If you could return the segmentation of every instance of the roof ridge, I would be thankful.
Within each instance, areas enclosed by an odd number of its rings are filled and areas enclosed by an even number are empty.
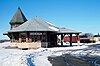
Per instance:
[[[57,27],[51,23],[49,23],[49,22],[37,17],[34,19],[38,19],[45,23],[49,26],[51,26],[57,29],[59,29],[59,27]],[[48,28],[49,28],[49,27],[48,26]]]
[[[41,23],[35,18],[33,19],[36,21],[40,24],[42,24],[42,26],[47,27],[48,29],[48,27]]]

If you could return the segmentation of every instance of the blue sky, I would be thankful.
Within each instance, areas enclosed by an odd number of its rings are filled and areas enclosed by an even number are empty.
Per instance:
[[[84,33],[86,32],[87,34],[88,32],[91,33],[96,34],[100,33],[100,0],[0,0],[0,39],[8,39],[6,38],[8,37],[1,35],[5,32],[10,29],[10,27],[9,23],[11,19],[15,13],[18,7],[20,7],[27,19],[30,19],[36,17],[36,16],[41,18],[59,27],[63,27],[71,29],[78,31],[80,31]]]

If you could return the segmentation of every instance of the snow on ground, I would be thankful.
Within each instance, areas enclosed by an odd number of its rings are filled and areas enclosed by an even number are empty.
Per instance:
[[[0,43],[0,49],[2,49],[4,47],[8,47],[10,44],[10,42],[3,42],[5,43]]]
[[[10,43],[8,42],[4,43],[0,43],[1,48],[0,49],[0,66],[41,66],[41,65],[45,66],[49,65],[47,66],[52,66],[48,60],[47,55],[48,57],[51,53],[46,50],[47,49],[41,48],[36,50],[32,49],[28,50],[12,49],[5,49],[3,48],[9,46]]]
[[[13,49],[7,49],[3,48],[9,46],[10,42],[6,42],[4,43],[0,43],[0,66],[52,66],[52,65],[48,60],[48,56],[50,56],[54,57],[59,56],[66,54],[70,54],[77,57],[88,56],[100,56],[100,43],[98,42],[99,43],[89,44],[84,44],[80,46],[68,47],[62,47],[48,48],[33,49],[27,50]]]

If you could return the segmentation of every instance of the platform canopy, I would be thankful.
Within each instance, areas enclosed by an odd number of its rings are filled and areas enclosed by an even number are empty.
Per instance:
[[[59,28],[59,31],[56,33],[75,33],[73,34],[78,33],[82,33],[74,30],[73,30],[65,28]]]

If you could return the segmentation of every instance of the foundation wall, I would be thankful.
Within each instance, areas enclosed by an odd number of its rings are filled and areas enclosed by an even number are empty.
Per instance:
[[[10,47],[14,47],[23,48],[30,48],[28,49],[32,48],[34,49],[35,48],[41,48],[41,42],[34,42],[30,43],[11,43]]]

